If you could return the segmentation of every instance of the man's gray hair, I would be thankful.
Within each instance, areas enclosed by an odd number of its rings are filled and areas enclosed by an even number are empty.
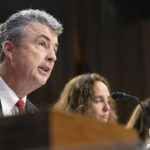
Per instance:
[[[17,45],[19,45],[21,41],[21,39],[25,26],[32,22],[38,22],[46,25],[52,29],[58,36],[62,33],[63,29],[62,24],[57,21],[53,16],[42,10],[35,9],[26,9],[28,10],[23,10],[16,13],[9,17],[5,22],[0,25],[0,62],[2,62],[4,58],[3,47],[3,43],[8,40],[13,42]]]

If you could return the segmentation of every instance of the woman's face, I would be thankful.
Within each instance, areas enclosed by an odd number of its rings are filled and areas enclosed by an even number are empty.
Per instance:
[[[91,108],[89,109],[90,115],[94,118],[103,122],[107,122],[108,121],[110,108],[109,101],[110,94],[108,89],[106,85],[102,82],[100,81],[96,81],[93,88],[94,92],[94,99],[91,104]]]

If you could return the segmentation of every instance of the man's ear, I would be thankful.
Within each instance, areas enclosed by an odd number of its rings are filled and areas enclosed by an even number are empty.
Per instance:
[[[11,60],[12,60],[15,49],[15,47],[16,47],[14,43],[10,41],[5,41],[3,45],[3,49],[5,56],[9,58]]]

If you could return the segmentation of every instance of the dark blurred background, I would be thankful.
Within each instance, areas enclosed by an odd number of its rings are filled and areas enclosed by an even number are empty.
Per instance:
[[[58,58],[53,71],[46,85],[37,90],[28,96],[29,99],[40,108],[45,108],[54,104],[57,100],[62,89],[67,81],[68,81],[76,75],[88,72],[96,72],[106,77],[110,83],[112,91],[122,91],[135,96],[142,100],[150,97],[150,53],[150,0],[0,0],[0,22],[5,21],[11,14],[16,12],[19,10],[29,8],[34,8],[43,9],[50,13],[62,23],[64,28],[64,32],[60,37],[59,41],[60,45],[57,57]],[[129,117],[137,103],[133,100],[122,101],[117,102],[117,106],[120,122],[125,123]]]

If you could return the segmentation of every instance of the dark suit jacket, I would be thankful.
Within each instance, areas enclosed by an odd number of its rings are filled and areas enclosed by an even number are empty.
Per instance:
[[[34,113],[39,112],[39,109],[27,99],[25,109],[27,114],[28,113]],[[1,105],[1,101],[0,103],[0,117],[3,117],[2,106]]]

